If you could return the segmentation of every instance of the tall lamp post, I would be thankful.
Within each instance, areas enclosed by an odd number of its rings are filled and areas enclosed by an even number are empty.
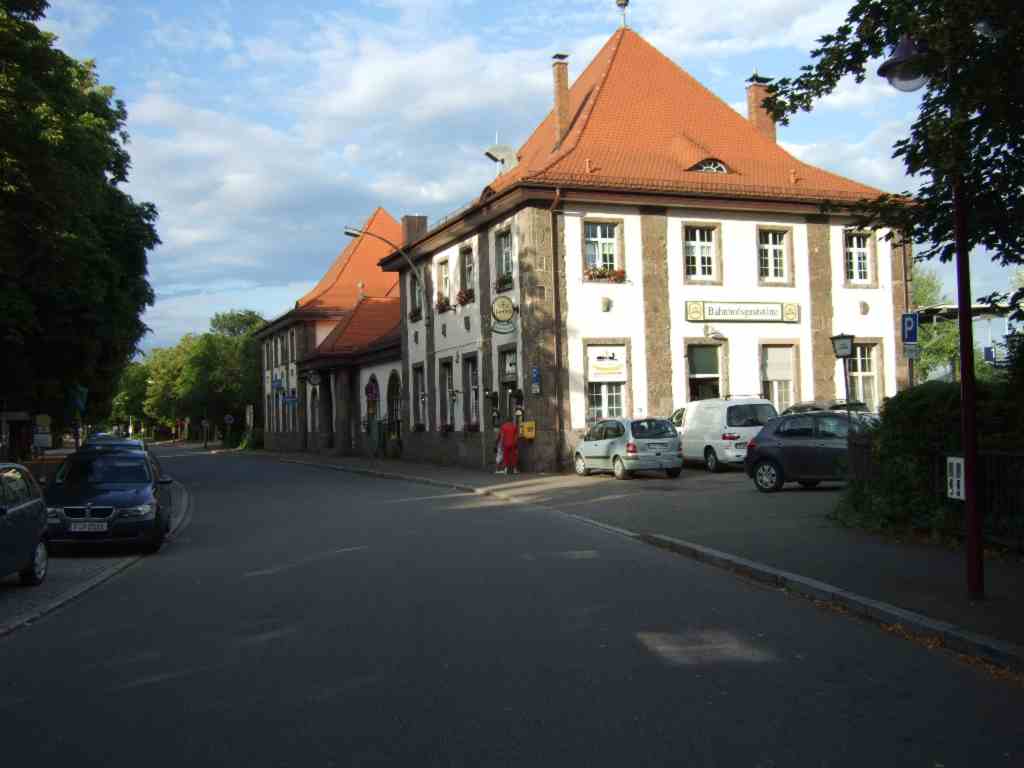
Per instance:
[[[424,270],[416,265],[405,250],[388,239],[370,231],[350,226],[346,226],[343,231],[346,236],[356,238],[363,235],[371,237],[383,242],[401,255],[417,281],[417,289],[421,292],[423,299],[422,304],[425,324],[429,327],[432,323],[431,318],[431,310],[426,293],[426,287]]]
[[[961,441],[964,458],[964,473],[963,482],[965,505],[967,586],[969,599],[979,600],[984,598],[984,577],[982,543],[982,518],[977,504],[976,481],[977,455],[976,396],[969,260],[967,241],[966,211],[962,197],[962,174],[958,164],[952,173],[952,200],[957,279],[961,398]],[[878,68],[878,75],[887,79],[892,86],[903,92],[913,92],[924,86],[927,81],[922,64],[923,56],[909,35],[904,35],[891,56]],[[952,116],[955,125],[958,116],[955,112]]]

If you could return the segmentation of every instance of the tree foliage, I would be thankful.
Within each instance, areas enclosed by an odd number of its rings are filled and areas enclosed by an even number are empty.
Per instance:
[[[955,179],[961,178],[969,248],[983,247],[1002,265],[1024,264],[1024,90],[1018,81],[1024,68],[1024,20],[1019,0],[857,0],[836,32],[821,37],[809,63],[795,78],[783,78],[771,84],[765,106],[783,123],[797,111],[809,111],[817,99],[834,91],[844,77],[852,76],[857,83],[874,76],[878,62],[888,56],[903,35],[909,35],[923,52],[920,69],[927,78],[919,112],[907,135],[894,143],[894,156],[902,160],[909,175],[921,179],[921,186],[915,194],[885,195],[859,206],[858,212],[867,226],[888,227],[906,233],[918,246],[919,258],[949,260],[955,256],[952,192]],[[1024,286],[986,298],[1012,300],[1019,318],[1024,317]]]
[[[242,423],[246,405],[258,404],[261,393],[260,345],[252,334],[266,322],[260,314],[250,309],[216,314],[211,321],[211,332],[185,335],[174,347],[153,349],[145,360],[130,365],[121,378],[119,390],[113,401],[112,420],[124,424],[129,414],[139,417],[140,412],[146,419],[171,428],[187,418],[195,430],[204,418],[215,424],[221,424],[225,415],[233,415],[237,423]]]
[[[147,253],[159,243],[155,227],[157,212],[152,204],[136,202],[119,187],[127,181],[130,165],[124,103],[113,98],[113,89],[98,82],[93,62],[78,62],[55,47],[55,38],[34,25],[48,7],[42,0],[0,0],[0,341],[4,346],[4,376],[0,383],[5,397],[60,417],[66,414],[65,394],[73,383],[89,388],[90,414],[107,413],[121,371],[134,354],[146,328],[140,317],[154,297],[147,279]]]

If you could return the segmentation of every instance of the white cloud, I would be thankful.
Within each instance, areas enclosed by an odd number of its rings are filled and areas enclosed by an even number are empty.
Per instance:
[[[906,109],[907,96],[894,89],[884,80],[873,75],[877,67],[877,63],[868,64],[867,70],[869,74],[862,83],[857,83],[852,76],[847,76],[841,79],[833,92],[820,99],[817,106],[837,110],[854,109],[861,110],[878,105],[886,101],[891,101],[902,98],[905,102],[901,106]]]
[[[156,45],[174,52],[186,52],[199,50],[216,51],[232,51],[235,46],[234,38],[226,22],[221,20],[208,19],[194,23],[185,23],[181,21],[161,22],[158,16],[154,16],[154,25],[149,33],[150,40]]]
[[[94,34],[110,22],[113,12],[109,6],[97,0],[63,0],[62,2],[52,4],[39,26],[43,29],[58,35],[58,46],[63,50],[74,55],[91,40]]]

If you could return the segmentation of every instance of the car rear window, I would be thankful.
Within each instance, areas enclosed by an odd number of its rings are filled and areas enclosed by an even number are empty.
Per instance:
[[[669,437],[675,437],[676,433],[675,429],[670,421],[662,419],[648,419],[646,420],[638,420],[631,422],[631,432],[634,438],[639,439],[645,439]]]
[[[58,479],[68,484],[144,484],[150,482],[150,473],[143,456],[128,454],[108,454],[92,456],[73,456],[69,458],[59,474]]]
[[[727,427],[758,427],[763,426],[778,416],[774,406],[766,403],[731,405],[727,410]]]

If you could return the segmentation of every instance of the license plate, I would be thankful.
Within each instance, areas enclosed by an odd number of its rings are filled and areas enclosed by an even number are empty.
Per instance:
[[[108,522],[97,522],[89,521],[87,522],[71,522],[69,525],[70,532],[104,532],[108,531]]]
[[[664,444],[658,443],[647,443],[646,446],[649,450],[659,451],[665,448]]]
[[[734,444],[736,449],[741,449],[746,448],[747,444],[747,442],[739,442]]]

